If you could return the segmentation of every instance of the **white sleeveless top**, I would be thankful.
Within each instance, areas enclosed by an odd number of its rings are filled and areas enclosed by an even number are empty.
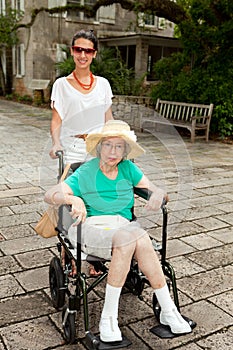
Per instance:
[[[87,134],[101,130],[105,122],[105,113],[112,104],[112,100],[113,94],[108,80],[102,77],[97,76],[96,85],[90,93],[84,94],[75,89],[67,80],[66,77],[59,78],[54,82],[51,95],[51,106],[55,108],[59,114],[62,120],[61,132],[60,136],[61,140],[64,138],[80,134]]]

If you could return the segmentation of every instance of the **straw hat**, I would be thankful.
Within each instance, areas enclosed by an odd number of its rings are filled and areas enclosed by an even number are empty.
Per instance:
[[[130,148],[130,150],[127,156],[128,159],[132,159],[146,152],[144,150],[137,142],[137,138],[134,132],[135,131],[131,131],[129,126],[126,122],[119,120],[108,120],[103,127],[101,132],[97,133],[91,133],[87,136],[86,141],[86,149],[91,155],[96,156],[96,147],[100,141],[104,138],[109,137],[119,137],[123,138]]]

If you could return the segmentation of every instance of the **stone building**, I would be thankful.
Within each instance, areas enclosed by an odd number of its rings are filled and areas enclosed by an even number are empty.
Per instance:
[[[45,11],[40,12],[37,16],[32,26],[19,29],[18,31],[19,43],[13,48],[12,61],[12,67],[13,79],[12,81],[13,91],[21,95],[32,95],[34,89],[44,89],[55,81],[56,75],[55,62],[62,61],[64,53],[62,47],[71,45],[71,40],[74,33],[81,29],[93,29],[99,40],[99,46],[117,46],[121,52],[122,56],[129,67],[134,67],[137,77],[146,72],[148,73],[147,80],[153,80],[152,67],[154,62],[162,57],[167,56],[179,49],[180,45],[178,41],[173,38],[173,24],[156,16],[140,14],[137,19],[135,14],[122,9],[119,4],[115,4],[105,7],[101,7],[94,18],[87,18],[83,12],[71,10],[60,13],[56,13],[52,15]],[[24,15],[21,22],[27,24],[31,19],[31,13],[32,9],[43,7],[50,8],[75,3],[92,5],[96,0],[42,0],[38,1],[32,0],[1,0],[0,5],[0,13],[3,13],[6,1],[11,1],[11,6],[16,9],[24,11]]]

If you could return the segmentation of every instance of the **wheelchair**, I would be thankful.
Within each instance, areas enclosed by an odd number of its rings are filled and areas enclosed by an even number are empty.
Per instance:
[[[83,310],[85,337],[84,343],[88,350],[93,350],[97,349],[102,350],[122,348],[132,344],[123,334],[123,340],[120,342],[103,343],[99,337],[89,330],[88,297],[89,293],[94,290],[101,282],[105,280],[108,274],[108,268],[110,261],[83,253],[81,249],[81,223],[77,227],[77,243],[75,247],[71,244],[68,235],[68,229],[73,222],[73,220],[70,215],[70,207],[62,204],[59,208],[57,230],[58,241],[57,246],[58,256],[54,256],[50,262],[49,271],[49,279],[51,299],[53,306],[58,310],[62,310],[62,326],[66,343],[72,344],[77,342],[76,333],[76,315]],[[162,229],[162,239],[160,244],[152,238],[152,243],[155,251],[159,253],[163,272],[167,279],[168,286],[173,294],[173,299],[178,311],[180,311],[178,294],[174,269],[166,259],[167,227],[168,212],[167,211],[166,203],[162,203],[161,209],[163,218]],[[136,261],[132,258],[130,269],[128,273],[124,287],[135,296],[142,300],[142,293],[146,285],[151,286],[145,275],[141,272]],[[161,338],[171,338],[176,335],[173,335],[168,327],[160,324],[150,331]],[[91,277],[82,271],[82,262],[85,261],[90,264],[95,268],[96,272],[100,272],[99,276]],[[153,312],[157,321],[159,322],[160,314],[160,307],[154,292],[153,294],[152,301]],[[147,201],[151,193],[145,189],[134,188],[135,195]],[[58,152],[59,162],[59,179],[64,170],[63,157],[62,152]],[[183,316],[193,329],[197,324],[187,317]],[[71,173],[79,167],[82,163],[76,163],[71,165]],[[75,262],[76,272],[75,276],[72,276],[72,261]],[[132,207],[133,220],[136,219]]]

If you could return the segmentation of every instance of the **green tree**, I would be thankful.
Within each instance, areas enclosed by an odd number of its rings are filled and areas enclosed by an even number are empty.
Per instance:
[[[220,132],[221,136],[233,136],[233,100],[232,96],[233,82],[233,47],[232,43],[233,31],[233,2],[229,0],[191,0],[187,1],[181,0],[177,3],[181,3],[188,8],[189,14],[189,19],[183,21],[177,25],[177,32],[182,43],[183,47],[183,52],[162,60],[157,63],[154,67],[154,71],[160,83],[153,88],[152,96],[155,100],[157,97],[180,101],[207,103],[213,102],[215,106],[211,127],[211,131]]]
[[[17,30],[11,30],[16,27],[17,23],[22,19],[23,13],[20,11],[13,10],[10,6],[6,6],[4,13],[0,13],[0,85],[2,89],[3,94],[5,95],[7,87],[11,87],[12,73],[11,54],[11,50],[12,46],[18,42],[17,34]],[[6,74],[4,73],[2,61],[4,55],[6,58]]]

